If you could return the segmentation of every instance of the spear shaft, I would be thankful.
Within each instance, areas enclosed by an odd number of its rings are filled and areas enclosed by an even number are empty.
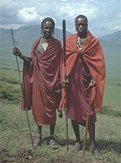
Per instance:
[[[89,118],[91,109],[91,105],[92,91],[92,87],[90,90],[89,104],[89,109],[87,115],[86,124],[84,132],[83,143],[83,147],[82,152],[83,150],[83,156],[85,156],[85,152],[86,142],[87,136],[87,132],[89,125]]]
[[[64,80],[66,83],[66,22],[64,18],[62,23],[63,27],[63,55],[64,69]],[[65,108],[66,124],[66,132],[67,146],[67,151],[69,150],[68,139],[69,141],[68,134],[68,123],[67,112],[67,108]],[[66,89],[65,87],[66,91],[67,96],[68,96],[67,91],[67,87]]]
[[[26,107],[25,110],[26,114],[27,122],[29,129],[31,140],[32,146],[34,150],[34,145],[33,140],[31,128],[29,118],[28,111]],[[16,61],[19,78],[19,81],[22,93],[24,96],[23,89],[24,91],[21,81],[20,69],[18,59],[16,55]],[[16,46],[15,45],[15,41],[13,31],[11,27],[11,33],[13,45],[14,49]]]
[[[20,70],[18,60],[17,55],[16,57],[17,69],[18,70],[19,78],[20,83],[21,83],[20,76]],[[14,49],[15,47],[15,41],[13,31],[11,27],[11,33],[13,45]]]

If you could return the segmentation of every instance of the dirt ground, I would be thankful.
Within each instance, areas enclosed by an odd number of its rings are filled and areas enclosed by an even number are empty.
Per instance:
[[[8,150],[4,148],[0,148],[0,163],[45,163],[45,161],[39,156],[33,156],[32,151],[30,150],[23,150],[25,149],[18,150],[16,154],[12,155],[13,154],[10,154]],[[63,155],[62,157],[54,158],[49,160],[47,163],[77,163],[77,162],[79,163],[81,162],[82,163],[92,163],[92,161],[82,160],[79,161],[79,162],[78,161],[74,162],[76,161],[68,159],[63,158]],[[96,163],[103,163],[99,161],[100,162],[93,162]]]
[[[26,150],[17,151],[17,154],[14,155],[10,154],[8,150],[4,148],[0,148],[0,163],[7,163],[11,162],[12,163],[27,163],[33,161],[32,152],[30,151],[26,151],[28,150],[24,151]]]
[[[39,156],[36,156],[36,157],[32,155],[32,151],[30,150],[22,150],[24,149],[17,151],[18,152],[14,155],[10,154],[8,150],[4,148],[0,148],[0,163],[44,163],[43,160],[44,159]],[[65,163],[68,161],[63,159],[64,158],[59,158],[57,159],[53,159],[48,162],[51,163]],[[75,163],[71,161],[71,162],[69,161],[69,163]]]

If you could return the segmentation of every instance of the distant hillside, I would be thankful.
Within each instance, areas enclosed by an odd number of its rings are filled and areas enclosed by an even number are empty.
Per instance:
[[[117,80],[121,82],[121,74],[120,76],[121,72],[121,45],[116,45],[111,42],[102,40],[100,40],[100,42],[102,46],[104,53],[106,64],[106,75],[109,80],[113,78],[115,80]]]
[[[117,79],[121,78],[120,72],[121,68],[121,31],[119,31],[112,34],[101,37],[99,39],[103,48],[106,61],[106,71],[108,78],[113,78]],[[28,55],[29,55],[33,40],[34,40],[40,37],[40,26],[38,25],[35,25],[31,26],[25,26],[20,28],[16,30],[13,30],[15,39],[16,46],[20,48],[23,54]],[[16,67],[16,63],[15,58],[12,54],[12,48],[13,46],[11,34],[11,30],[9,29],[0,29],[0,67]],[[62,31],[59,29],[55,29],[55,33],[54,36],[60,40],[62,41]],[[68,36],[72,33],[67,32],[67,36]]]
[[[31,26],[25,26],[15,30],[13,30],[16,46],[18,47],[27,55],[30,51],[32,44],[32,42],[36,39],[40,37],[40,26],[38,25],[35,25]],[[11,30],[7,29],[0,29],[0,54],[5,55],[10,54],[13,46],[11,34]],[[62,41],[62,31],[59,29],[55,29],[55,32],[54,37],[55,37]],[[68,33],[67,31],[67,36],[70,35],[69,31]]]
[[[112,78],[116,80],[118,79],[121,83],[121,74],[120,76],[121,72],[121,31],[118,31],[109,35],[104,36],[99,38],[101,44],[103,48],[104,53],[106,62],[106,74],[108,79],[112,79]]]
[[[119,31],[114,33],[101,37],[100,38],[100,39],[106,41],[110,43],[112,43],[116,45],[120,45],[121,47],[121,31]]]

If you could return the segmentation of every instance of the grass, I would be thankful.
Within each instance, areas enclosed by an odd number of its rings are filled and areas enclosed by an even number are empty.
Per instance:
[[[89,137],[87,137],[86,150],[85,159],[82,155],[82,151],[73,154],[72,150],[75,139],[70,120],[68,120],[69,126],[69,150],[67,153],[66,138],[66,125],[65,116],[61,119],[57,118],[56,130],[56,134],[58,138],[58,140],[61,144],[60,150],[54,150],[50,149],[48,145],[42,144],[42,146],[37,148],[33,150],[31,143],[30,135],[27,123],[26,115],[24,111],[20,111],[20,88],[18,78],[18,72],[15,70],[4,69],[0,69],[0,95],[3,95],[3,90],[9,96],[5,96],[0,102],[0,148],[4,148],[8,150],[10,154],[14,156],[18,159],[15,163],[19,163],[20,156],[21,154],[21,162],[28,162],[27,158],[25,157],[25,153],[31,149],[32,157],[29,161],[33,163],[35,162],[38,163],[62,163],[60,162],[69,163],[121,163],[121,131],[120,127],[121,123],[121,114],[120,110],[121,108],[120,95],[121,87],[118,80],[114,80],[106,82],[106,87],[104,99],[103,108],[101,113],[97,113],[96,132],[96,139],[98,148],[100,152],[100,157],[96,158],[90,155],[88,151],[89,145]],[[37,130],[33,118],[31,111],[28,111],[32,133],[34,141],[37,137]],[[44,137],[49,135],[49,127],[43,127],[43,135]],[[83,127],[80,126],[80,131],[82,137],[83,134]],[[10,95],[13,98],[9,99]],[[5,158],[7,159],[7,155]]]
[[[75,139],[71,125],[69,120],[69,152],[67,152],[66,147],[66,135],[65,120],[65,116],[61,119],[57,118],[56,133],[58,139],[62,144],[62,145],[59,150],[54,150],[50,149],[48,145],[43,144],[42,146],[37,148],[33,150],[32,148],[30,136],[27,124],[25,112],[20,111],[19,109],[19,105],[17,104],[11,104],[7,102],[1,100],[0,105],[0,113],[1,111],[0,118],[0,146],[5,148],[8,149],[10,153],[15,155],[18,151],[31,149],[33,157],[39,160],[41,157],[41,161],[44,163],[56,162],[58,160],[75,163],[75,162],[80,163],[80,161],[86,163],[86,162],[95,163],[105,163],[109,162],[112,163],[117,162],[115,163],[120,163],[121,159],[121,136],[120,138],[121,133],[120,126],[121,122],[120,117],[112,115],[105,114],[99,113],[97,115],[98,120],[96,124],[96,138],[98,147],[101,154],[101,155],[98,159],[91,156],[88,151],[89,143],[89,138],[87,138],[86,150],[86,154],[84,159],[82,156],[82,151],[81,151],[77,153],[73,153],[72,150]],[[34,123],[32,115],[30,110],[29,115],[33,137],[34,141],[37,137],[36,129],[36,125]],[[47,127],[43,128],[43,136],[48,136],[49,134],[49,129],[50,128]],[[82,135],[83,130],[84,129],[80,126],[80,131]]]
[[[120,110],[121,106],[121,85],[118,83],[121,83],[120,81],[113,81],[115,82],[112,81],[111,83],[107,81],[105,89],[104,100],[104,104],[106,105],[110,105],[112,109],[116,111],[116,110]]]

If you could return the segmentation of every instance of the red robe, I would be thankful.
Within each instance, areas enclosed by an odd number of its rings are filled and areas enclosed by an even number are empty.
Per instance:
[[[55,86],[58,79],[59,73],[59,67],[61,59],[62,50],[60,41],[54,38],[53,38],[49,40],[47,50],[40,55],[37,55],[36,49],[39,43],[40,39],[36,40],[33,45],[30,57],[31,61],[29,65],[25,60],[24,64],[23,73],[23,99],[21,107],[23,111],[26,108],[30,110],[32,106],[32,110],[36,124],[39,125],[50,125],[55,123],[56,119],[56,101]]]
[[[65,89],[62,89],[62,96],[60,104],[60,108],[63,108],[66,104],[67,106],[67,116],[72,120],[74,120],[80,123],[85,124],[85,123],[89,109],[89,105],[90,91],[92,92],[90,106],[93,108],[90,113],[90,121],[95,123],[96,119],[95,109],[98,111],[102,110],[101,109],[103,97],[105,80],[105,65],[103,52],[99,42],[94,36],[93,37],[89,31],[88,35],[84,44],[80,50],[77,46],[77,34],[72,35],[67,39],[66,44],[66,74],[69,81],[68,98],[68,102],[66,101],[67,99],[67,93]],[[91,89],[87,90],[84,85],[83,81],[84,81],[86,75],[88,76],[89,73],[96,83],[96,85]],[[61,78],[62,82],[64,78],[64,67],[62,64]],[[67,102],[68,104],[65,103]]]

